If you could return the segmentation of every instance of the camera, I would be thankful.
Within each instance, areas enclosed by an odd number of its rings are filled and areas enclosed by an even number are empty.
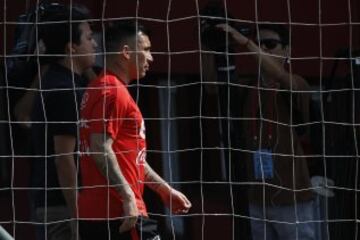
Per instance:
[[[226,32],[216,27],[216,25],[226,23],[230,26],[234,28],[245,36],[249,36],[251,33],[251,29],[244,25],[231,21],[232,17],[228,14],[226,12],[221,2],[217,1],[210,1],[208,5],[201,11],[200,29],[201,37],[201,41],[209,50],[216,51],[226,51],[226,49],[230,47],[228,43],[231,43],[231,37],[227,40],[226,36]]]

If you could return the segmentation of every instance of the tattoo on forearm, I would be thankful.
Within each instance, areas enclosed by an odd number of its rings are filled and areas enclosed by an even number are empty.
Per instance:
[[[99,170],[106,179],[111,186],[116,188],[117,191],[121,194],[126,192],[126,188],[130,187],[128,183],[123,175],[119,166],[117,162],[116,156],[112,150],[106,147],[102,150],[105,154],[97,154],[93,156],[94,159]]]
[[[167,183],[151,168],[146,162],[145,169],[145,177],[147,185],[153,190],[156,191],[160,190],[163,187],[167,185]]]

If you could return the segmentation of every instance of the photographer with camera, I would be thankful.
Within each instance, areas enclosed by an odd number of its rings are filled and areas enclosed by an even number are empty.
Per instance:
[[[242,110],[240,127],[241,135],[241,147],[248,151],[243,153],[243,157],[246,161],[249,181],[254,182],[249,188],[249,210],[251,219],[251,232],[254,240],[265,239],[315,239],[315,229],[313,207],[313,195],[310,189],[311,185],[308,166],[301,143],[301,138],[305,137],[308,132],[307,127],[299,127],[295,125],[308,123],[310,94],[308,93],[309,85],[301,76],[293,74],[286,69],[286,65],[289,53],[289,41],[288,30],[282,25],[269,24],[259,25],[256,43],[232,27],[226,24],[220,24],[216,27],[229,34],[233,41],[253,53],[260,67],[260,76],[256,79],[243,84],[250,86],[243,93],[241,106]]]

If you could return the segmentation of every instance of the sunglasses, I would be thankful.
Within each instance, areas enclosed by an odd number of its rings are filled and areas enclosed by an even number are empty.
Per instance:
[[[257,43],[259,44],[261,48],[266,48],[264,49],[270,50],[275,49],[279,44],[282,45],[283,45],[283,42],[281,40],[275,39],[259,39],[261,40]]]

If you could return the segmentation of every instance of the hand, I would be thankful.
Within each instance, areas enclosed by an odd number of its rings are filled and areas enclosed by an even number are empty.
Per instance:
[[[122,233],[123,233],[130,230],[135,227],[139,214],[138,209],[136,204],[136,200],[134,195],[133,194],[130,198],[123,201],[123,212],[124,220],[120,226],[119,228],[119,232]]]
[[[167,207],[171,208],[172,213],[176,214],[187,213],[191,207],[192,205],[191,203],[184,194],[172,188],[171,189],[168,196],[165,198],[163,198],[164,203],[168,206]]]
[[[313,191],[318,194],[324,197],[334,197],[335,195],[335,194],[332,188],[335,185],[334,180],[331,179],[326,177],[320,176],[313,176],[312,178],[311,176],[311,181],[312,187],[314,187]]]
[[[227,24],[219,24],[215,26],[221,29],[225,32],[229,33],[233,38],[235,40],[241,45],[247,45],[249,42],[249,38],[246,37],[239,32],[235,29],[229,25]]]

